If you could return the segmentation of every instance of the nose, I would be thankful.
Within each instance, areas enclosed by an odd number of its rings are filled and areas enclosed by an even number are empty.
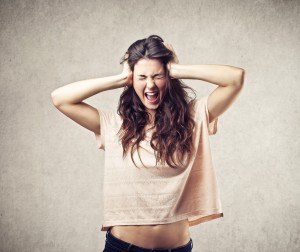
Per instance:
[[[155,87],[156,86],[154,80],[152,78],[148,78],[147,80],[147,84],[146,82],[148,88],[150,89]]]

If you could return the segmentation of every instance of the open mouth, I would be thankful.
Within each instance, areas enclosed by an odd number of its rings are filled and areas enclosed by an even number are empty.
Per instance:
[[[150,103],[156,103],[158,101],[159,97],[159,93],[158,91],[156,92],[147,92],[146,91],[145,96]]]

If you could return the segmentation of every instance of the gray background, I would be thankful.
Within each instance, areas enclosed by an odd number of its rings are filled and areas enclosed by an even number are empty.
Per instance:
[[[220,116],[217,135],[211,137],[213,158],[220,186],[224,217],[195,226],[190,229],[195,251],[300,251],[299,194],[299,94],[300,34],[299,30],[300,2],[295,0],[267,1],[214,1],[210,0],[196,1],[119,1],[115,0],[95,1],[37,1],[23,0],[18,1],[0,0],[1,37],[0,41],[1,75],[1,89],[0,105],[1,111],[0,246],[0,251],[75,251],[102,251],[105,240],[105,232],[100,231],[102,220],[102,184],[103,152],[97,149],[94,134],[81,127],[57,111],[51,102],[50,94],[55,88],[79,80],[94,78],[120,73],[119,59],[131,43],[152,34],[158,34],[173,45],[182,64],[224,64],[243,67],[247,72],[244,89],[230,109]],[[86,101],[94,106],[115,110],[121,90],[114,90],[94,96]],[[185,81],[198,91],[198,98],[205,95],[217,86],[199,81]]]

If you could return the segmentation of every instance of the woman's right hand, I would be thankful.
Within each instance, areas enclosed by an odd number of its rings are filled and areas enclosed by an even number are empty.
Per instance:
[[[127,60],[123,62],[123,67],[122,76],[123,74],[124,78],[126,78],[124,82],[125,82],[125,86],[129,86],[128,87],[132,86],[133,82],[133,74],[127,61]]]

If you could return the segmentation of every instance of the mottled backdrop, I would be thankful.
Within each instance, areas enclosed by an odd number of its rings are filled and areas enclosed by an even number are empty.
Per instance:
[[[214,163],[220,186],[224,217],[191,228],[195,252],[242,251],[300,251],[299,137],[300,47],[300,1],[294,0],[228,0],[224,1],[204,0],[195,1],[167,0],[156,1],[146,0],[61,1],[55,0],[0,0],[0,41],[1,77],[0,102],[1,116],[0,225],[0,252],[57,252],[85,252],[102,251],[105,240],[105,232],[100,231],[102,219],[102,185],[103,153],[97,149],[94,134],[79,126],[56,110],[50,99],[50,92],[60,86],[76,81],[121,73],[120,58],[131,43],[152,34],[157,34],[173,45],[182,63],[187,64],[205,63],[235,65],[247,70],[245,87],[233,106],[220,117],[217,135],[211,137]],[[92,105],[108,109],[116,109],[120,90],[113,90],[86,100]],[[198,97],[204,96],[217,86],[199,81],[187,81],[198,93]]]

